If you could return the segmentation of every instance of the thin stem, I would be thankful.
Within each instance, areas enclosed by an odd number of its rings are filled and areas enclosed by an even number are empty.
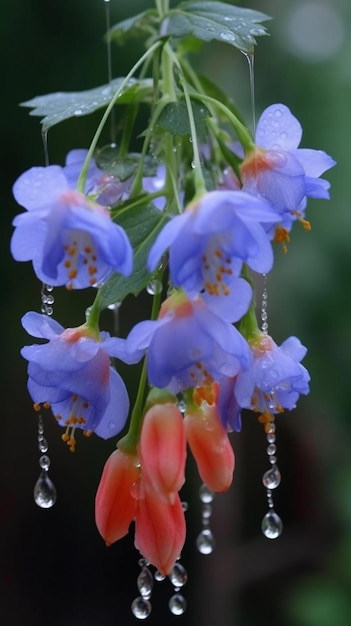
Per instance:
[[[138,442],[139,442],[144,412],[144,407],[145,391],[147,384],[147,362],[145,357],[144,359],[137,394],[130,421],[128,432],[118,443],[119,448],[126,452],[136,454]],[[151,315],[151,320],[153,321],[157,319],[160,308],[161,300],[161,293],[156,293],[153,298],[153,303]]]
[[[231,123],[237,135],[239,140],[243,147],[246,153],[252,151],[255,146],[252,136],[250,132],[230,110],[224,104],[212,97],[202,94],[198,94],[195,92],[191,92],[191,96],[195,99],[197,99],[205,103],[206,102],[223,112]]]
[[[149,56],[153,54],[155,50],[163,44],[162,42],[156,42],[145,52],[135,64],[122,82],[106,109],[104,115],[103,115],[93,138],[79,177],[77,185],[77,190],[84,194],[85,185],[88,169],[101,134],[105,126],[107,120],[116,102],[133,75]]]

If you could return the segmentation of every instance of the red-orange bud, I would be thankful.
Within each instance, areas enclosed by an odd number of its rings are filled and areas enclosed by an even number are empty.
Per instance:
[[[145,559],[151,563],[164,575],[169,575],[177,559],[180,555],[185,541],[186,533],[186,527],[184,513],[178,493],[172,504],[168,503],[153,490],[145,485],[143,496],[138,499],[138,506],[135,524],[135,545]]]
[[[144,418],[139,445],[139,453],[142,470],[143,483],[146,483],[168,502],[172,503],[176,500],[177,493],[185,482],[186,440],[183,417],[176,405],[171,403],[153,405],[147,412]]]
[[[208,405],[203,403],[202,407],[195,411],[186,415],[184,422],[188,444],[195,459],[200,476],[204,483],[214,492],[222,492],[228,489],[232,481],[235,462],[234,453],[228,435],[219,418],[216,405]]]
[[[136,485],[139,480],[140,474],[140,469],[137,457],[133,455],[127,454],[117,449],[109,457],[104,467],[96,495],[95,504],[95,517],[97,528],[108,546],[127,534],[130,524],[135,516],[137,508],[137,500]]]

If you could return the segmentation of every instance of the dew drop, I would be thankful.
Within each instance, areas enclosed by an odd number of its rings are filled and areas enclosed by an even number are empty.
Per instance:
[[[224,41],[235,41],[236,38],[235,35],[228,31],[227,31],[220,33],[220,38]]]
[[[150,282],[146,288],[147,293],[151,295],[155,295],[161,293],[162,289],[162,283],[160,280],[156,279],[155,279],[151,281]]]
[[[182,509],[185,513],[188,510],[189,506],[188,502],[184,501],[181,502]]]
[[[278,538],[281,534],[283,529],[282,519],[272,510],[267,513],[263,518],[261,526],[264,536],[270,539],[274,539]]]
[[[38,447],[40,451],[40,452],[44,453],[47,452],[48,448],[48,444],[46,440],[43,436],[39,436],[41,437],[38,437]]]
[[[173,615],[177,615],[178,616],[183,614],[186,610],[186,600],[181,594],[177,593],[170,598],[168,606],[169,606],[169,609]]]
[[[199,495],[201,502],[206,503],[210,503],[213,501],[214,497],[214,493],[204,484],[202,484],[199,490]]]
[[[267,453],[270,457],[271,456],[275,454],[277,449],[275,444],[273,443],[271,443],[267,448]]]
[[[209,503],[204,503],[201,511],[202,515],[202,518],[207,520],[208,519],[211,517],[212,511],[212,505]]]
[[[263,485],[268,489],[274,489],[278,487],[281,481],[281,475],[279,470],[277,466],[273,466],[273,467],[265,472],[262,478]]]
[[[143,568],[139,575],[137,579],[137,586],[140,593],[143,598],[148,599],[151,597],[152,589],[153,589],[154,581],[153,577],[149,569],[144,565]]]
[[[131,605],[131,609],[134,616],[138,619],[146,619],[150,615],[152,607],[150,602],[146,599],[141,596],[135,598]]]
[[[50,458],[46,455],[44,455],[40,457],[39,462],[40,468],[47,472],[50,466]]]
[[[74,115],[77,116],[79,116],[83,114],[83,113],[82,109],[77,109],[74,111]]]
[[[199,552],[204,555],[212,554],[214,547],[214,538],[212,532],[208,529],[203,529],[196,539],[196,545]]]
[[[175,563],[175,564],[169,575],[169,578],[173,586],[179,589],[180,588],[185,585],[188,579],[188,576],[185,568],[179,563]]]
[[[56,491],[55,487],[52,482],[48,476],[46,471],[42,471],[35,485],[33,494],[35,503],[41,508],[51,508],[55,504],[56,500]]]
[[[156,570],[154,574],[154,577],[157,582],[161,582],[165,580],[166,576],[163,574],[158,570]]]

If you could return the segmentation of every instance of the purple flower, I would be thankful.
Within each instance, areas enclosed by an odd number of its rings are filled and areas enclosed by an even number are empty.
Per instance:
[[[130,357],[129,362],[137,362],[146,352],[147,358],[147,369],[150,384],[156,387],[168,388],[173,394],[190,387],[211,385],[214,380],[219,380],[224,376],[233,376],[240,370],[248,368],[251,357],[249,346],[237,329],[214,314],[201,299],[189,300],[183,292],[176,292],[163,303],[158,320],[140,322],[132,330],[126,340],[126,350]]]
[[[56,286],[65,284],[69,289],[87,287],[105,279],[113,270],[127,276],[132,272],[132,250],[128,237],[122,228],[113,222],[107,209],[91,201],[84,195],[71,189],[62,167],[53,165],[48,167],[34,167],[22,174],[15,183],[13,188],[14,198],[28,211],[15,217],[13,224],[15,228],[11,242],[11,253],[17,261],[32,261],[35,273],[42,282]]]
[[[299,149],[302,133],[301,125],[286,106],[278,103],[270,106],[265,110],[258,121],[255,139],[256,145],[255,151],[247,155],[241,166],[243,190],[263,198],[270,202],[280,216],[280,223],[279,228],[290,230],[293,220],[301,219],[305,227],[309,229],[309,224],[303,220],[307,197],[329,199],[329,182],[318,177],[334,165],[335,161],[323,151],[310,149]],[[271,229],[273,236],[275,228]]]
[[[158,166],[157,171],[155,176],[147,176],[143,177],[143,186],[145,191],[150,194],[157,193],[163,189],[165,185],[166,179],[166,170],[165,165],[162,164]],[[153,203],[158,210],[163,210],[166,204],[166,200],[167,200],[165,196],[161,196],[153,199]]]
[[[131,181],[122,182],[113,176],[103,171],[98,168],[94,159],[89,164],[85,187],[85,194],[93,196],[98,203],[104,206],[111,206],[117,203],[118,200],[122,200],[126,198],[130,189]],[[75,149],[68,153],[63,170],[68,182],[70,188],[75,189],[85,160],[88,153],[87,149]]]
[[[264,201],[241,191],[228,191],[220,190],[207,193],[187,207],[184,213],[172,218],[163,229],[151,249],[148,260],[148,267],[152,271],[156,268],[164,252],[169,248],[169,261],[171,278],[175,287],[181,287],[190,295],[196,295],[204,291],[204,298],[208,304],[211,300],[216,308],[227,321],[238,321],[246,311],[249,305],[252,293],[248,283],[239,277],[243,261],[258,273],[267,273],[271,269],[273,262],[273,254],[270,242],[260,222],[271,222],[278,219],[273,209]]]
[[[22,319],[22,324],[26,331],[35,338],[48,339],[48,343],[22,347],[21,355],[28,361],[28,390],[35,404],[48,403],[59,424],[70,429],[80,428],[87,432],[93,431],[101,437],[106,439],[119,433],[124,426],[128,415],[129,405],[127,390],[120,376],[110,365],[110,356],[121,357],[120,347],[122,340],[110,337],[109,333],[101,333],[96,336],[86,325],[76,328],[65,329],[50,317],[29,311]]]
[[[296,337],[290,337],[278,347],[270,336],[260,333],[250,342],[253,353],[253,361],[250,369],[239,373],[235,387],[235,395],[239,405],[264,414],[271,414],[278,413],[286,409],[291,410],[295,407],[300,394],[308,394],[310,377],[308,371],[300,362],[306,354],[307,350]]]
[[[241,417],[241,412],[242,408],[239,404],[235,394],[235,387],[237,379],[237,375],[233,377],[224,377],[220,383],[217,404],[218,412],[222,423],[226,430],[230,432],[232,431],[239,432],[241,431],[242,422]]]

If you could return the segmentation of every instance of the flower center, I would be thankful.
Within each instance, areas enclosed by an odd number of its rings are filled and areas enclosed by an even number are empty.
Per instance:
[[[210,295],[220,296],[221,295],[230,295],[231,291],[227,284],[228,278],[233,274],[233,270],[231,266],[231,257],[227,254],[225,254],[222,248],[218,245],[218,241],[215,240],[207,249],[205,253],[202,256],[202,268],[204,280],[204,287],[206,292]]]
[[[74,280],[80,272],[86,271],[89,276],[89,282],[92,286],[97,282],[98,266],[98,258],[95,246],[90,235],[82,231],[69,231],[66,235],[64,245],[64,253],[63,265],[67,272],[67,289],[71,290],[74,289]]]

